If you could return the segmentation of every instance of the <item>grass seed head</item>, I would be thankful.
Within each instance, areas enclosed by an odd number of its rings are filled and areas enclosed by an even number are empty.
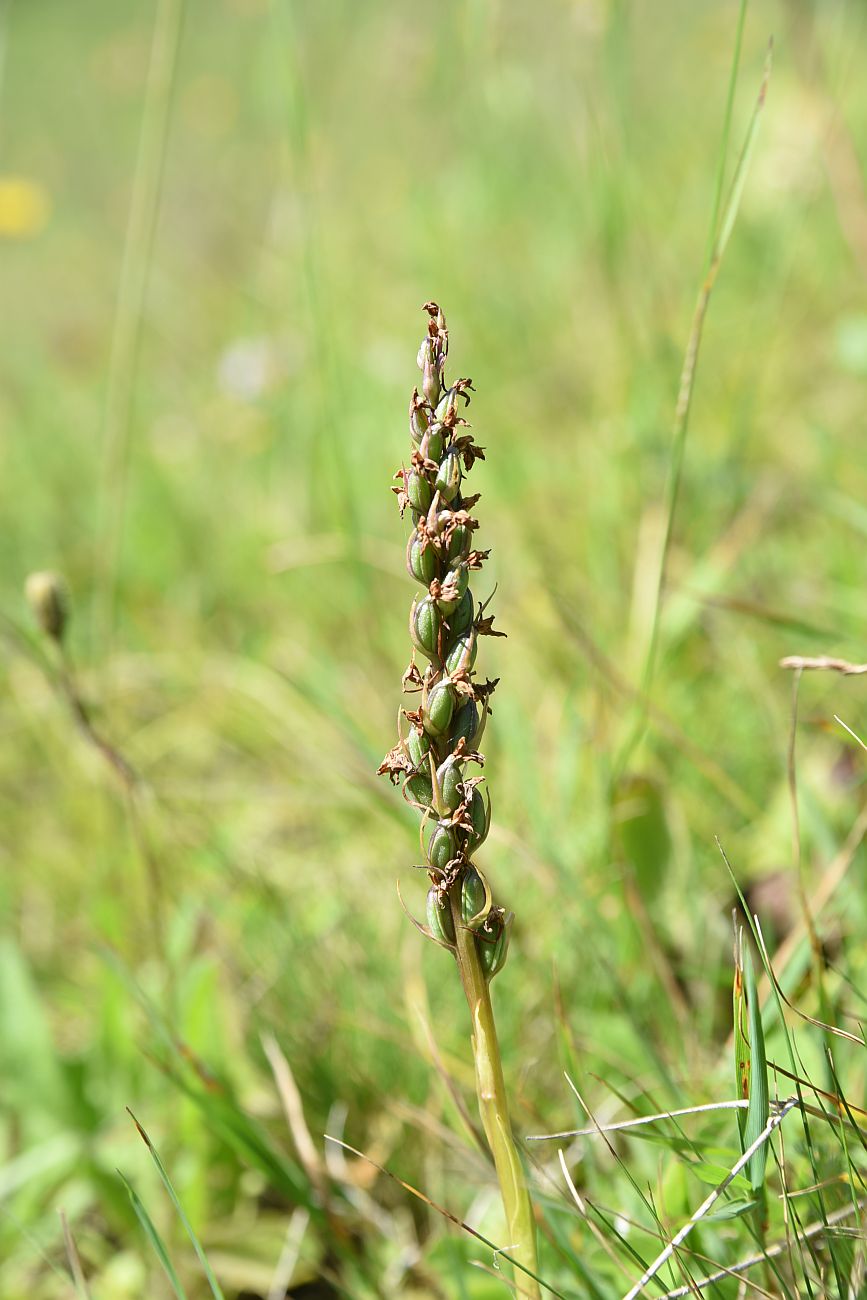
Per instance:
[[[40,571],[29,574],[25,583],[25,594],[39,627],[44,634],[59,644],[62,641],[69,617],[69,598],[67,585],[61,575],[50,571]]]

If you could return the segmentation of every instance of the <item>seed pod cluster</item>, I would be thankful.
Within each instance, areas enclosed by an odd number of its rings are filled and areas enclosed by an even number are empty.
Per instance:
[[[444,376],[449,339],[444,314],[435,302],[425,304],[429,324],[417,356],[422,386],[413,390],[409,408],[411,459],[394,475],[401,517],[408,512],[412,521],[406,552],[407,571],[420,588],[411,605],[408,624],[413,657],[403,679],[405,691],[416,696],[416,708],[402,710],[398,741],[378,769],[402,787],[404,797],[420,812],[422,847],[432,883],[427,904],[427,933],[446,947],[455,946],[454,922],[446,895],[459,885],[462,921],[475,931],[481,966],[490,979],[505,961],[512,916],[492,903],[490,891],[471,859],[487,836],[490,824],[490,801],[478,771],[485,761],[479,750],[496,681],[479,682],[475,670],[479,638],[499,635],[481,603],[477,609],[470,583],[471,574],[480,571],[488,554],[472,547],[478,521],[471,513],[479,498],[466,493],[466,476],[484,452],[473,440],[462,412],[469,406],[472,383],[463,377],[449,384]]]

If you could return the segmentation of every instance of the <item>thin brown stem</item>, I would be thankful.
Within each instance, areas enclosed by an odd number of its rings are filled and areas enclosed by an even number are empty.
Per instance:
[[[839,672],[843,675],[862,675],[867,673],[867,664],[855,664],[842,659],[824,655],[813,657],[792,655],[779,660],[780,667],[798,672],[806,670]]]
[[[106,764],[119,785],[133,842],[144,867],[146,880],[148,918],[153,950],[163,964],[167,974],[170,1008],[174,1007],[174,981],[172,964],[167,955],[165,943],[165,892],[162,869],[149,837],[141,806],[143,787],[139,774],[119,749],[97,729],[79,687],[72,660],[65,645],[61,642],[59,648],[60,661],[57,673],[59,689],[69,709],[77,729],[87,744],[97,752]]]

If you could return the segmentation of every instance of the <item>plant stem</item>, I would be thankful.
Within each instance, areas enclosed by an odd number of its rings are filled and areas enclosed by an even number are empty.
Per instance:
[[[508,1238],[505,1251],[528,1272],[515,1269],[516,1294],[526,1300],[541,1300],[541,1291],[532,1274],[537,1273],[536,1232],[532,1208],[520,1159],[512,1134],[505,1083],[488,982],[481,967],[475,934],[461,921],[461,887],[459,882],[450,890],[450,903],[455,929],[457,962],[472,1020],[472,1042],[480,1116],[494,1162],[506,1216]]]
[[[157,0],[139,141],[129,215],[122,258],[108,370],[103,426],[102,515],[98,536],[101,579],[95,607],[94,632],[106,662],[110,659],[114,632],[115,607],[124,527],[134,393],[138,355],[144,321],[152,255],[158,220],[185,0]]]
[[[668,562],[679,495],[697,366],[704,325],[712,294],[737,214],[759,121],[766,97],[771,68],[772,43],[769,47],[760,88],[721,217],[716,199],[711,230],[711,246],[704,278],[695,307],[681,373],[672,434],[671,449],[665,495],[665,525],[656,567],[652,621],[645,659],[638,712],[625,742],[615,759],[612,788],[624,773],[645,731],[658,654],[662,607],[667,580]],[[727,148],[732,89],[736,81],[745,4],[742,2],[724,132],[723,151]],[[724,168],[724,152],[719,165]]]

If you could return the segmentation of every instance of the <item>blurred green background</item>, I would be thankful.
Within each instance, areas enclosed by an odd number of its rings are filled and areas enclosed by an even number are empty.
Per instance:
[[[776,665],[785,653],[865,656],[867,269],[867,19],[857,3],[754,3],[747,13],[726,175],[744,136],[773,34],[776,66],[735,229],[707,317],[675,525],[649,724],[618,782],[617,757],[631,729],[647,649],[677,382],[705,261],[738,12],[733,0],[386,3],[381,0],[6,1],[0,7],[2,690],[0,694],[0,1295],[46,1300],[74,1294],[59,1210],[64,1212],[94,1300],[171,1294],[116,1169],[136,1186],[192,1298],[211,1292],[125,1106],[149,1132],[228,1297],[506,1295],[482,1247],[374,1169],[322,1141],[335,1133],[500,1241],[492,1176],[467,1133],[456,1098],[474,1112],[465,1005],[447,959],[406,923],[394,883],[418,915],[424,902],[414,815],[373,771],[393,738],[411,592],[389,478],[408,451],[406,411],[427,298],[443,303],[451,330],[451,371],[476,383],[470,418],[488,457],[472,473],[503,641],[486,641],[481,673],[502,678],[485,744],[495,823],[482,859],[499,897],[518,913],[510,961],[493,987],[518,1129],[542,1133],[581,1121],[562,1070],[603,1115],[624,1095],[652,1109],[731,1096],[731,882],[713,840],[718,835],[742,884],[762,884],[768,936],[782,941],[799,919],[786,772],[793,680]],[[812,675],[801,684],[798,759],[805,881],[809,892],[856,821],[864,757],[833,718],[864,725],[864,679]],[[146,791],[131,811],[111,770],[75,728],[22,595],[27,573],[58,568],[72,590],[71,659],[95,723],[142,776]],[[865,973],[863,858],[858,856],[821,923],[834,951],[828,994],[848,1015]],[[583,1294],[575,1260],[603,1254],[582,1227],[550,1146],[534,1148],[552,1225],[542,1271],[567,1295]],[[665,1149],[639,1144],[624,1154],[664,1219],[682,1217],[706,1191]],[[575,1149],[575,1181],[613,1213],[637,1214],[635,1189],[602,1148]],[[292,1070],[316,1156],[305,1156],[283,1111],[279,1052]],[[836,1045],[856,1100],[863,1092],[863,1052]],[[794,980],[809,1012],[817,1003],[803,957]],[[731,1124],[713,1131],[736,1154]]]

